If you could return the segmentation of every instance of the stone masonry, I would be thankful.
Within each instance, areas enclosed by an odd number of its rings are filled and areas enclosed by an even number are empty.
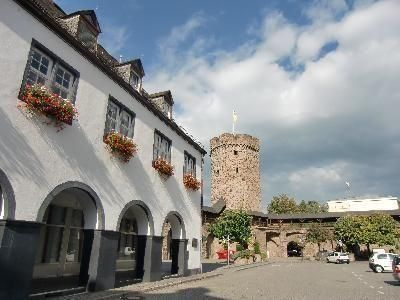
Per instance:
[[[259,139],[246,134],[236,134],[224,133],[218,137],[215,137],[210,140],[211,172],[211,203],[213,204],[222,198],[226,204],[226,209],[243,209],[249,211],[260,211],[261,194],[260,181],[259,144]]]

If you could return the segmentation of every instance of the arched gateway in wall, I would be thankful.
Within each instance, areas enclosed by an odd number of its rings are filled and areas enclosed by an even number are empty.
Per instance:
[[[150,253],[146,253],[146,249],[152,241],[148,240],[154,235],[154,224],[152,215],[149,208],[144,202],[137,200],[133,200],[125,205],[119,217],[116,230],[119,232],[117,251],[116,268],[116,287],[133,283],[138,280],[142,280],[146,272],[150,272],[146,268],[151,260]]]
[[[162,233],[163,237],[162,268],[163,275],[166,276],[175,274],[184,275],[186,274],[188,269],[187,262],[188,257],[187,254],[187,245],[188,241],[186,238],[186,231],[184,222],[182,216],[178,212],[174,211],[168,214],[163,224]]]
[[[90,285],[94,288],[89,271],[89,264],[93,264],[96,260],[94,249],[101,244],[101,237],[95,232],[104,229],[104,212],[99,197],[89,186],[79,182],[66,182],[56,187],[44,200],[37,214],[37,221],[43,224],[40,229],[37,246],[32,278],[32,285],[31,294],[44,292],[50,288],[55,289],[77,288],[81,287],[85,289]]]

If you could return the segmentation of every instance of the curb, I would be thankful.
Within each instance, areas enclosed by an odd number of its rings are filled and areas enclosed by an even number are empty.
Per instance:
[[[192,276],[175,278],[169,282],[166,282],[162,280],[155,282],[153,282],[151,286],[145,286],[141,287],[137,285],[132,285],[132,290],[126,287],[105,291],[97,293],[85,293],[68,296],[61,297],[55,299],[87,299],[96,300],[117,299],[122,296],[132,297],[133,296],[137,296],[143,293],[162,289],[170,287],[176,286],[187,283],[194,282],[221,276],[226,272],[230,271],[234,272],[263,266],[271,263],[269,262],[260,262],[244,265],[233,265],[225,266],[215,270],[201,274],[197,274]],[[71,298],[75,296],[77,298]]]

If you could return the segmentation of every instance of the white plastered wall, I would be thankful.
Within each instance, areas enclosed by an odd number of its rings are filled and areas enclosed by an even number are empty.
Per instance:
[[[46,197],[56,186],[69,181],[79,181],[91,187],[99,197],[103,207],[105,216],[104,229],[115,230],[121,210],[130,200],[141,200],[149,207],[154,221],[154,234],[160,236],[165,217],[172,211],[179,211],[185,224],[189,255],[189,268],[200,268],[200,247],[191,248],[191,238],[201,239],[200,191],[187,191],[182,184],[184,156],[185,149],[196,158],[197,179],[201,179],[201,155],[198,151],[142,105],[131,97],[128,93],[42,24],[11,0],[5,0],[0,3],[0,71],[0,167],[8,177],[14,190],[16,203],[15,218],[19,220],[35,221],[41,204]],[[17,96],[19,92],[31,44],[32,38],[38,41],[78,71],[80,76],[76,100],[76,106],[79,113],[79,120],[61,131],[36,119],[29,119],[23,111],[17,107]],[[127,164],[111,157],[105,148],[103,138],[106,110],[109,94],[136,113],[134,140],[138,147],[138,154]],[[162,179],[152,167],[154,130],[157,129],[172,140],[172,161],[176,173],[167,180]]]

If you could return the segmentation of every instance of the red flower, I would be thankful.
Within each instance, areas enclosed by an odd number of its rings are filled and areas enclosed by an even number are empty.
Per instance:
[[[104,141],[107,145],[108,150],[113,154],[118,156],[125,162],[127,162],[136,154],[137,150],[137,146],[133,141],[132,139],[125,136],[117,132],[112,131],[105,136]]]
[[[77,119],[78,113],[76,109],[72,103],[68,100],[62,98],[56,94],[51,92],[43,85],[36,84],[34,85],[26,85],[24,92],[21,99],[25,102],[25,106],[30,113],[38,112],[46,116],[55,120],[56,126],[62,129],[62,123],[72,124],[73,119]]]
[[[184,173],[183,180],[184,186],[189,189],[195,190],[195,191],[199,189],[201,185],[200,181],[197,180],[196,177],[189,173],[185,174]]]
[[[170,163],[163,159],[159,158],[153,161],[153,167],[160,173],[165,175],[170,176],[174,174],[173,171],[174,168]]]

